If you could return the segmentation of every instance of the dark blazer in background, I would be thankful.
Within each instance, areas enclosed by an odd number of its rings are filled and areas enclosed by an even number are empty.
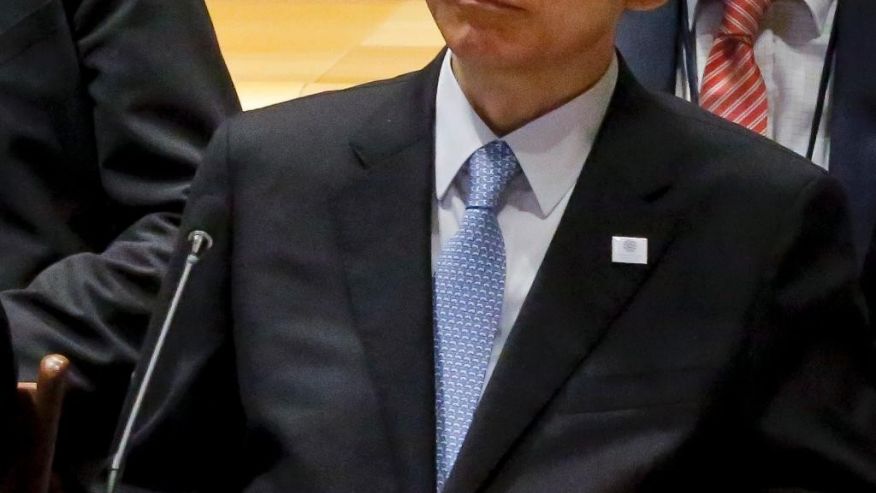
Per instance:
[[[623,67],[604,124],[485,394],[445,491],[449,493],[506,492],[759,491],[776,488],[855,492],[876,489],[874,390],[864,368],[874,360],[853,280],[856,267],[844,198],[838,184],[812,164],[776,145],[670,97],[647,94]],[[434,104],[440,58],[425,70],[392,80],[290,102],[233,119],[218,132],[193,188],[183,228],[207,228],[216,241],[194,272],[146,400],[127,471],[127,482],[151,491],[346,492],[434,492],[434,405],[432,285],[430,242],[434,193]],[[649,238],[648,266],[611,263],[612,235]],[[177,277],[187,245],[183,243],[172,264],[165,299]]]
[[[849,198],[855,242],[861,262],[868,253],[873,256],[873,235],[876,228],[876,81],[876,37],[872,28],[876,22],[876,0],[839,0],[836,22],[838,33],[834,71],[832,75],[833,91],[830,96],[829,134],[831,139],[829,170],[842,183]],[[677,68],[681,60],[679,23],[680,15],[679,0],[669,0],[666,6],[652,12],[628,12],[622,21],[617,36],[617,45],[638,78],[651,90],[675,93]]]
[[[22,378],[32,378],[44,353],[60,352],[72,359],[76,386],[70,396],[69,426],[62,425],[61,466],[67,458],[84,458],[91,447],[105,447],[127,383],[175,238],[188,187],[211,134],[225,117],[238,111],[239,105],[202,0],[1,0],[0,5],[0,291],[0,299],[8,314]],[[77,435],[75,450],[65,450],[65,434]]]

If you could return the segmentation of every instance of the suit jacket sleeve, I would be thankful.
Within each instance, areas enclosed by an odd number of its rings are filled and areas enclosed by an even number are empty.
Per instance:
[[[69,394],[67,420],[78,422],[80,409],[88,420],[105,425],[87,429],[90,439],[77,441],[102,450],[106,447],[172,249],[188,188],[210,136],[222,120],[240,108],[202,0],[64,0],[66,10],[86,89],[91,98],[98,177],[107,200],[107,210],[99,229],[113,232],[105,251],[72,255],[46,268],[24,289],[2,293],[24,379],[33,377],[43,354],[60,351],[73,361],[74,392]],[[75,452],[79,457],[87,455],[81,448]]]
[[[864,324],[862,302],[856,279],[856,262],[844,193],[833,179],[821,176],[812,179],[785,213],[769,259],[765,257],[763,283],[752,316],[746,342],[740,346],[738,360],[725,370],[725,385],[699,427],[715,432],[693,436],[668,468],[659,472],[645,491],[664,491],[667,484],[680,491],[700,491],[704,485],[720,484],[721,491],[836,492],[876,491],[876,380],[873,333]]]
[[[765,453],[759,459],[770,487],[783,490],[794,488],[807,491],[868,491],[876,489],[876,340],[864,320],[863,300],[857,286],[857,262],[844,195],[836,181],[824,178],[810,185],[800,199],[783,244],[779,248],[780,261],[773,281],[774,303],[765,322],[783,329],[768,337],[757,334],[753,337],[752,373],[759,380],[752,386],[770,397],[762,409],[755,405],[750,411],[758,415]]]
[[[223,126],[215,135],[193,185],[192,193],[183,218],[183,230],[200,229],[208,231],[214,243],[193,268],[159,358],[136,426],[124,479],[126,484],[134,484],[155,491],[236,491],[243,487],[237,482],[245,474],[247,461],[255,458],[238,456],[242,449],[244,428],[233,346],[233,308],[230,303],[232,207],[227,154],[228,126]],[[154,347],[169,305],[182,273],[191,245],[184,237],[180,237],[160,297],[161,309],[157,311],[144,344],[144,356]],[[145,356],[138,365],[132,385],[139,385],[147,363]],[[130,399],[125,406],[126,414],[131,404]]]

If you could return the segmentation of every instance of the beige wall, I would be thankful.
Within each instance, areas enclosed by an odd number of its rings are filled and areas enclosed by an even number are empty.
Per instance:
[[[300,96],[389,77],[420,68],[435,56],[443,44],[423,0],[206,0],[223,52],[245,109],[251,109]]]

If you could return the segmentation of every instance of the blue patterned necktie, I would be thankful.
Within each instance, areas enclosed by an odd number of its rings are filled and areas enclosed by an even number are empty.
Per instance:
[[[467,163],[471,184],[467,206],[459,230],[444,247],[437,262],[434,282],[436,408],[437,442],[436,446],[437,490],[442,490],[461,448],[479,400],[502,310],[505,279],[505,246],[496,215],[503,190],[520,169],[517,159],[507,143],[496,140],[472,153]]]

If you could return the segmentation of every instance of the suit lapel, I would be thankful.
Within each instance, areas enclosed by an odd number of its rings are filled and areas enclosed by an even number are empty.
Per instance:
[[[876,83],[876,63],[869,61],[876,52],[876,36],[872,35],[873,21],[876,17],[876,3],[872,0],[841,0],[839,4],[836,21],[837,25],[837,38],[834,85],[832,94],[830,126],[831,144],[830,173],[842,182],[849,196],[855,230],[855,241],[862,258],[867,251],[876,220]]]
[[[435,89],[440,65],[437,61],[428,68],[403,81],[388,86],[394,93],[351,143],[366,170],[364,177],[342,192],[336,202],[336,218],[352,304],[355,324],[360,333],[369,366],[380,400],[387,434],[394,452],[401,491],[434,491],[434,401],[432,339],[432,295],[430,241],[433,186],[433,130]]]
[[[660,199],[671,186],[676,162],[663,142],[671,142],[671,135],[660,135],[660,115],[649,116],[653,104],[624,68],[603,127],[499,362],[479,407],[446,489],[448,493],[474,492],[487,481],[513,446],[538,417],[547,404],[596,345],[662,256],[675,231],[676,215],[665,210]],[[611,261],[612,236],[647,237],[649,244],[649,265],[616,264]]]

